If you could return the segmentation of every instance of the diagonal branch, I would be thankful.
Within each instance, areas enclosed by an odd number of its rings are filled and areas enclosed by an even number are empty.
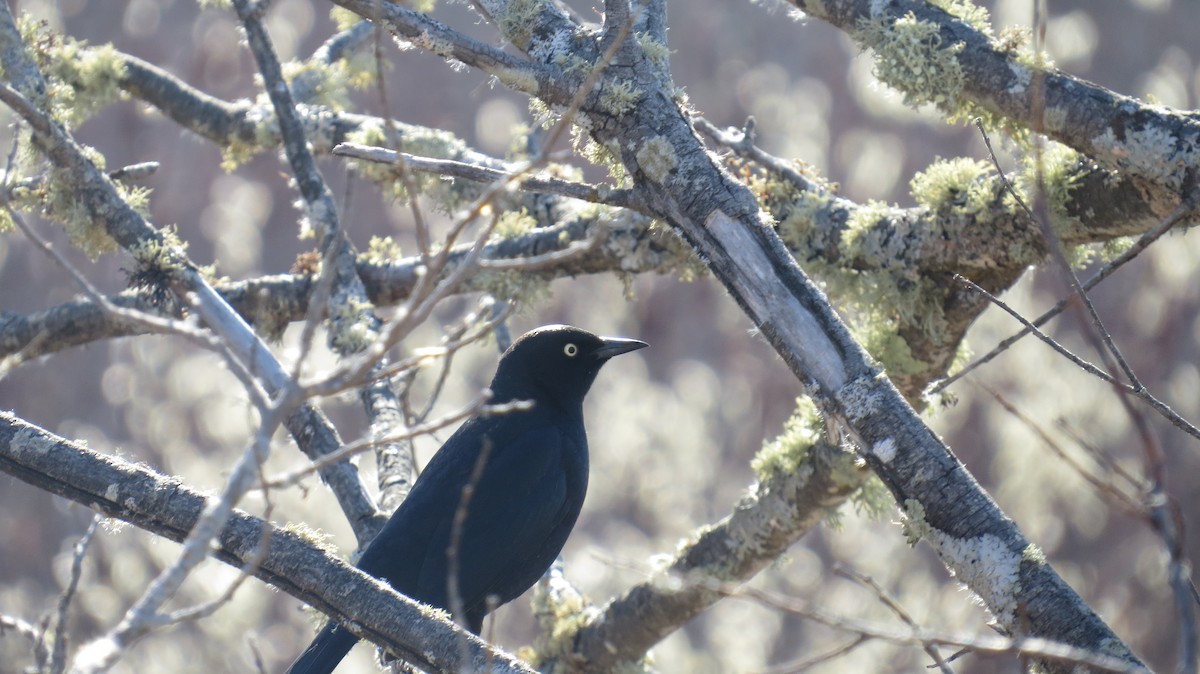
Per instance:
[[[467,666],[479,671],[531,674],[531,670],[515,658],[456,628],[452,622],[429,611],[288,530],[271,525],[236,509],[218,536],[212,556],[239,569],[259,552],[265,527],[270,527],[268,550],[252,575],[340,620],[357,634],[432,672],[455,674]],[[54,494],[79,503],[173,541],[182,541],[197,521],[210,499],[174,480],[116,457],[103,455],[63,439],[7,413],[0,413],[0,471]],[[465,643],[467,658],[461,656],[460,645]]]
[[[230,307],[180,249],[154,228],[121,197],[111,179],[97,167],[65,129],[20,92],[6,85],[0,85],[0,99],[28,123],[37,146],[68,179],[94,227],[102,227],[109,236],[128,251],[151,249],[161,251],[153,263],[167,274],[166,286],[192,306],[210,328],[227,344],[241,366],[261,379],[268,391],[278,391],[290,386],[290,379],[279,362],[241,316]],[[355,468],[348,466],[331,467],[328,480],[336,485],[335,491],[355,530],[367,526],[378,514]],[[288,416],[287,427],[302,448],[315,451],[340,445],[336,432],[320,412],[310,405],[301,405]],[[23,73],[24,81],[41,82],[41,76],[22,43],[7,5],[0,5],[0,59],[6,73]]]
[[[868,0],[790,0],[798,9],[835,26],[887,58],[887,44],[873,43],[868,35],[886,35],[894,22],[909,15],[913,21],[935,28],[942,58],[928,60],[925,82],[944,81],[950,84],[937,92],[940,108],[953,115],[968,116],[991,114],[1019,126],[1045,135],[1107,165],[1151,183],[1160,204],[1160,217],[1179,203],[1187,182],[1187,170],[1200,164],[1200,117],[1144,103],[1073,76],[1048,65],[1039,65],[1014,50],[1007,50],[982,29],[925,0],[894,0],[885,4]],[[890,78],[888,84],[919,100],[925,99],[914,78],[911,83]],[[882,26],[882,31],[863,30],[872,25]],[[1044,83],[1044,93],[1034,83],[1039,80]],[[938,72],[938,64],[945,65],[944,72]]]

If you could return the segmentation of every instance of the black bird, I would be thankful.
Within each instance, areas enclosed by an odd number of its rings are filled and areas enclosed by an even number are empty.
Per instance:
[[[533,402],[532,410],[472,418],[461,426],[434,455],[406,498],[362,555],[357,567],[390,583],[394,589],[416,600],[450,611],[448,584],[448,556],[454,517],[481,452],[487,447],[483,470],[470,500],[458,545],[459,593],[468,628],[478,635],[489,608],[511,601],[534,584],[558,556],[580,512],[588,481],[588,453],[582,402],[602,365],[610,358],[648,346],[639,340],[600,337],[575,327],[557,325],[534,329],[516,340],[502,356],[490,386],[493,404],[525,399]],[[358,638],[332,620],[289,668],[288,674],[330,674],[356,642]]]

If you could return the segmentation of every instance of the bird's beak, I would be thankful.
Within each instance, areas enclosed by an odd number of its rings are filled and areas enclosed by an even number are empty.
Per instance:
[[[602,337],[603,345],[593,352],[594,357],[600,360],[606,360],[612,357],[650,346],[641,340],[623,338],[607,337]]]

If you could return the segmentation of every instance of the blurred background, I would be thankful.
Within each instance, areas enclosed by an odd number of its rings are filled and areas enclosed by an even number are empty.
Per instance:
[[[549,299],[510,320],[513,333],[556,321],[647,340],[653,347],[608,365],[587,401],[594,473],[583,517],[566,550],[568,576],[599,604],[650,574],[652,555],[672,552],[695,528],[722,518],[754,479],[748,463],[762,444],[779,433],[801,388],[716,282],[647,275],[632,279],[631,292],[610,276],[558,280]],[[1027,340],[952,389],[959,403],[930,414],[935,429],[1073,587],[1156,669],[1172,670],[1179,646],[1162,545],[1145,524],[1112,507],[979,387],[992,386],[1058,438],[1058,421],[1138,473],[1141,455],[1120,403],[1106,386],[1080,373],[1035,340]],[[907,181],[937,157],[987,157],[973,127],[947,125],[932,111],[911,111],[872,78],[870,61],[845,34],[816,20],[790,20],[785,8],[740,1],[669,2],[671,70],[698,110],[717,125],[738,125],[755,115],[761,145],[773,153],[807,162],[857,202],[874,199],[912,206]],[[135,459],[202,490],[218,489],[255,423],[239,386],[212,356],[171,338],[141,337],[93,344],[24,365],[0,382],[0,408],[101,451]],[[134,101],[115,104],[78,129],[78,137],[106,155],[109,168],[152,160],[163,164],[150,180],[152,221],[176,225],[198,263],[219,262],[219,273],[238,279],[283,272],[313,243],[299,239],[284,163],[271,152],[225,174],[219,150]],[[844,508],[840,528],[821,527],[752,583],[851,617],[895,623],[870,592],[830,574],[838,562],[875,578],[926,628],[991,634],[984,615],[924,545],[910,550],[892,514],[880,522]],[[1123,3],[1050,0],[1047,46],[1060,68],[1114,90],[1177,108],[1195,109],[1200,91],[1200,4],[1178,0],[1140,0]],[[1200,235],[1179,233],[1169,236],[1095,291],[1099,308],[1136,371],[1156,394],[1193,422],[1200,420],[1200,271]],[[11,4],[67,34],[138,56],[225,100],[255,97],[254,67],[231,11],[201,10],[188,0],[25,0]],[[271,671],[281,669],[310,639],[313,620],[295,601],[254,581],[212,618],[158,632],[135,646],[113,672],[248,671],[258,650]],[[655,664],[662,672],[759,672],[834,648],[852,639],[748,600],[727,600],[655,648]],[[69,571],[71,549],[92,516],[88,511],[0,474],[0,612],[35,621],[50,611]],[[503,157],[527,116],[525,99],[426,54],[389,49],[391,105],[399,120],[450,131],[481,151]],[[95,539],[70,625],[75,646],[109,629],[179,548],[128,526],[110,525]],[[64,302],[79,289],[18,234],[0,235],[0,311],[26,313]],[[407,211],[361,181],[349,181],[342,161],[320,161],[339,199],[352,194],[346,228],[360,248],[375,234],[411,240]],[[306,57],[333,32],[326,2],[275,0],[267,19],[282,58]],[[1180,500],[1194,532],[1200,500],[1198,444],[1155,417],[1153,423],[1171,464],[1170,493]],[[316,484],[277,496],[276,521],[304,521],[328,532],[347,554],[354,542],[328,491]],[[929,663],[921,650],[871,643],[813,671],[916,672]],[[462,406],[490,377],[497,355],[492,342],[462,353],[437,409]],[[1062,292],[1052,275],[1033,269],[1004,299],[1031,316],[1052,305]],[[510,650],[530,642],[534,629],[525,597],[497,613],[496,640]],[[108,293],[122,290],[128,258],[116,254],[93,261],[67,250],[93,283]],[[210,597],[236,573],[216,562],[207,564],[175,601],[178,607]],[[365,423],[356,397],[321,400],[346,440],[361,436]],[[972,350],[981,354],[1018,327],[1005,316],[989,311],[969,335]],[[442,4],[434,15],[461,30],[495,43],[497,34],[460,4]],[[1030,24],[1031,0],[984,1],[996,27]],[[0,634],[0,672],[20,670],[32,662],[26,642]],[[430,345],[471,301],[449,302],[410,346]],[[968,655],[953,666],[961,672],[1019,672],[1016,660]],[[1090,357],[1070,317],[1052,323],[1051,334]],[[300,454],[281,435],[271,469],[301,466]],[[359,647],[342,671],[366,671],[372,649]],[[418,441],[423,461],[449,433]],[[59,228],[38,222],[42,234],[70,249]],[[592,2],[570,2],[583,18],[600,17]],[[371,92],[358,98],[363,112],[380,113]],[[285,358],[295,355],[293,335],[278,347]]]

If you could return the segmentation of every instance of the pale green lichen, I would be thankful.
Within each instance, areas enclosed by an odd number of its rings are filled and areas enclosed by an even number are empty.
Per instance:
[[[1058,106],[1051,106],[1046,109],[1043,114],[1043,124],[1046,131],[1052,133],[1065,131],[1067,127],[1069,118],[1069,112],[1067,108]]]
[[[535,74],[528,70],[498,66],[492,70],[492,75],[502,84],[512,90],[532,95],[537,95],[539,88],[539,84]]]
[[[282,64],[283,76],[295,92],[302,92],[306,94],[303,104],[326,106],[332,110],[346,110],[350,105],[349,91],[353,83],[345,60],[339,60],[333,63],[327,63],[313,59],[307,59],[302,61],[292,61]]]
[[[1047,564],[1047,559],[1045,553],[1040,547],[1033,543],[1029,543],[1022,552],[1022,560],[1026,562],[1041,566]]]
[[[100,109],[124,96],[119,84],[125,76],[125,63],[123,57],[109,44],[91,48],[87,42],[53,33],[45,22],[23,15],[18,21],[18,28],[25,44],[30,46],[33,55],[46,80],[46,93],[33,102],[45,107],[54,118],[69,128],[78,126]]]
[[[856,34],[859,40],[874,51],[874,72],[877,78],[902,92],[906,103],[913,106],[931,102],[952,111],[958,107],[963,81],[963,73],[957,57],[966,45],[960,42],[944,45],[938,24],[920,20],[911,11],[893,21],[884,16],[860,20]]]
[[[962,157],[948,160],[938,159],[923,171],[916,174],[910,182],[911,193],[917,202],[937,213],[951,214],[982,224],[992,221],[996,205],[995,172],[990,162]]]
[[[892,249],[905,244],[904,229],[909,226],[905,211],[880,202],[871,201],[852,212],[842,235],[843,256],[868,261],[866,269],[859,271],[829,266],[823,276],[831,292],[853,313],[852,328],[856,336],[892,375],[916,374],[927,369],[928,365],[914,358],[907,344],[896,334],[900,325],[914,327],[935,339],[944,337],[947,327],[938,285],[933,279],[914,274],[903,268],[893,269],[895,257],[904,251]]]
[[[31,191],[33,201],[40,203],[46,216],[62,224],[72,243],[93,260],[98,259],[101,255],[119,250],[119,246],[102,225],[95,220],[87,208],[79,198],[78,188],[73,181],[73,177],[62,170],[53,167],[48,174],[47,179],[37,188]],[[88,154],[94,154],[94,150],[88,148],[84,150]],[[97,168],[104,166],[102,160]]]
[[[545,0],[510,0],[502,14],[496,17],[497,25],[504,37],[515,46],[524,51],[529,49],[533,35],[533,29],[538,25],[537,18],[543,7]]]
[[[129,248],[129,252],[142,269],[152,269],[164,274],[170,275],[182,269],[185,264],[185,254],[189,244],[181,240],[175,226],[165,227],[159,231],[160,236],[148,238],[141,241]]]
[[[509,302],[515,312],[522,312],[545,302],[551,295],[550,281],[546,276],[519,269],[483,269],[471,279],[471,288],[483,292],[497,299]]]
[[[339,303],[330,315],[330,329],[329,342],[339,353],[346,354],[360,353],[374,342],[378,335],[370,313],[375,307],[368,301],[348,298],[343,302]]]
[[[898,219],[904,213],[903,209],[885,202],[871,199],[865,202],[851,212],[841,236],[843,246],[849,253],[858,254],[872,248],[877,249],[882,247],[882,238],[891,235],[881,231],[879,225],[889,223]]]
[[[1193,137],[1181,140],[1171,130],[1155,125],[1148,125],[1138,128],[1127,128],[1119,139],[1110,127],[1104,133],[1092,138],[1092,144],[1099,152],[1123,170],[1148,179],[1173,191],[1181,189],[1189,167],[1195,166],[1200,160],[1200,139]]]
[[[941,558],[956,579],[977,595],[992,614],[1003,630],[1010,630],[1014,624],[1020,590],[1020,566],[1023,556],[1008,548],[1003,539],[991,534],[968,538],[957,538],[930,528],[930,541]]]
[[[402,255],[402,251],[400,245],[390,236],[382,237],[376,236],[372,236],[369,242],[367,250],[364,256],[366,261],[376,264],[387,264],[398,260]]]
[[[451,133],[422,127],[404,125],[400,127],[400,141],[403,145],[404,151],[415,155],[443,159],[459,159],[467,152],[466,145]],[[419,194],[428,197],[444,212],[451,213],[470,202],[480,194],[480,186],[468,181],[444,180],[440,176],[413,172],[410,177]],[[353,159],[352,164],[359,175],[377,184],[397,200],[406,200],[408,196],[404,181],[400,179],[398,166]],[[346,141],[376,147],[390,147],[390,142],[386,130],[379,122],[368,122],[346,136]]]
[[[537,670],[551,674],[569,674],[576,671],[575,662],[575,639],[579,631],[598,617],[600,611],[571,585],[552,576],[550,580],[544,580],[535,585],[532,600],[533,611],[540,628],[533,645],[520,648],[517,652],[518,657],[529,663]],[[609,670],[617,674],[648,674],[651,670],[652,658],[648,655],[641,659],[619,663]]]
[[[891,376],[912,376],[927,371],[929,365],[913,356],[909,345],[895,330],[894,326],[884,322],[867,324],[876,326],[876,329],[870,330],[860,326],[855,332],[863,337],[863,346],[873,358],[880,362]]]
[[[1074,201],[1073,194],[1089,167],[1093,165],[1091,159],[1060,143],[1047,142],[1041,154],[1040,163],[1037,156],[1029,156],[1022,172],[1016,181],[1019,191],[1029,195],[1040,189],[1047,203],[1052,227],[1060,237],[1069,240],[1077,240],[1083,237],[1085,226],[1082,220],[1071,211]],[[1093,246],[1074,246],[1066,252],[1074,267],[1088,263],[1097,249]],[[1040,173],[1041,182],[1040,187],[1037,181]]]
[[[896,509],[893,497],[879,478],[872,474],[863,479],[863,476],[868,470],[859,458],[846,466],[853,466],[853,470],[844,470],[840,471],[846,478],[855,480],[854,484],[861,484],[848,496],[848,502],[853,508],[857,516],[867,518],[873,521],[882,521],[892,516]],[[844,504],[826,507],[823,513],[823,524],[836,531],[842,530],[844,523]],[[845,485],[850,483],[838,481],[838,485]],[[847,452],[852,457],[856,456],[850,452]]]
[[[643,173],[654,183],[663,184],[671,172],[678,167],[678,159],[673,146],[668,139],[660,135],[655,135],[644,142],[635,154],[639,166]]]
[[[961,19],[986,36],[991,37],[992,31],[990,15],[987,9],[976,5],[970,0],[931,0],[933,4],[941,8],[951,15]]]
[[[814,230],[818,218],[829,210],[834,201],[834,195],[827,191],[796,191],[796,197],[788,206],[783,219],[778,222],[777,229],[781,237],[787,245],[795,250],[804,250],[809,248],[809,236]]]
[[[695,248],[686,242],[676,230],[659,220],[653,220],[647,230],[664,250],[663,258],[665,263],[657,268],[660,273],[674,273],[681,282],[689,283],[705,276],[708,272],[708,267],[696,252]]]
[[[17,456],[44,456],[50,453],[58,444],[45,434],[36,432],[31,429],[21,429],[16,432],[12,438],[10,446]]]
[[[529,99],[528,104],[529,113],[533,126],[545,130],[551,128],[559,118],[549,105],[539,98],[534,97]]]
[[[247,139],[236,133],[227,137],[222,152],[220,165],[223,170],[230,173],[266,149],[276,146],[280,135],[277,119],[272,108],[267,105],[254,105],[246,103],[246,113],[243,120],[250,124],[252,131],[251,138]]]
[[[626,186],[628,177],[625,167],[622,161],[619,146],[600,143],[590,136],[590,123],[578,117],[571,130],[571,138],[572,148],[582,157],[591,163],[606,168],[610,176],[618,186]]]
[[[586,74],[589,70],[592,64],[586,59],[573,52],[565,52],[559,51],[554,54],[553,58],[553,62],[561,68],[564,75],[571,76],[577,76]]]
[[[924,508],[920,501],[911,498],[905,500],[901,512],[901,526],[907,542],[910,546],[914,546],[922,540],[929,538],[934,531],[927,522]]]
[[[524,208],[519,210],[508,211],[500,215],[493,230],[493,234],[500,239],[509,239],[533,232],[538,226],[537,220],[528,214]]]
[[[78,126],[100,109],[121,98],[123,94],[120,84],[125,76],[125,61],[111,44],[88,48],[87,43],[69,38],[64,38],[61,48],[52,56],[53,67],[43,70],[48,77],[58,79],[70,86],[72,92],[71,101],[61,101],[68,126]]]
[[[823,422],[814,404],[807,398],[799,398],[797,402],[797,406],[791,417],[785,422],[783,432],[777,437],[763,445],[751,462],[751,466],[760,481],[766,482],[789,476],[800,475],[804,477],[814,469],[807,462],[810,451],[819,438]]]
[[[614,116],[621,116],[633,110],[645,93],[631,80],[607,80],[601,93],[599,104],[603,110]]]
[[[336,28],[339,32],[348,30],[356,25],[363,20],[359,15],[348,9],[335,6],[330,9],[329,16]]]
[[[835,194],[836,188],[811,171],[802,161],[787,161],[788,167],[811,183],[811,189],[801,189],[792,181],[786,179],[774,172],[756,171],[753,165],[735,162],[734,168],[755,194],[763,207],[777,219],[776,229],[786,244],[795,251],[811,251],[817,243],[811,240],[819,220],[832,215],[836,200]]]
[[[668,66],[669,58],[671,51],[667,46],[655,39],[647,33],[641,32],[636,32],[635,37],[647,59],[652,63],[657,66],[664,69]]]

